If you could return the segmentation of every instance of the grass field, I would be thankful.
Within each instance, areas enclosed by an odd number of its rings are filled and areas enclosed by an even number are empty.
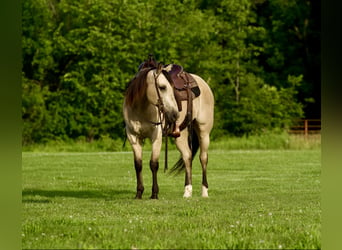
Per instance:
[[[183,199],[184,176],[171,177],[163,173],[162,157],[159,174],[160,200],[150,200],[151,188],[151,173],[148,166],[149,152],[144,153],[144,168],[145,192],[142,200],[134,200],[135,192],[135,175],[131,152],[94,153],[49,153],[27,152],[22,154],[22,202],[22,249],[153,249],[157,248],[170,249],[188,248],[197,249],[321,249],[321,218],[320,193],[321,153],[319,149],[303,150],[225,150],[216,148],[210,151],[208,168],[209,198],[201,198],[201,173],[199,161],[196,157],[193,169],[193,198]],[[178,152],[172,150],[169,154],[169,165],[178,159]]]

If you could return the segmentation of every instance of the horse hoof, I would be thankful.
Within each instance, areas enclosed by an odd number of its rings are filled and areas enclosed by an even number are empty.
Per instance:
[[[142,199],[142,192],[137,192],[136,197],[135,195],[135,199]]]
[[[158,195],[156,194],[152,194],[154,195],[151,195],[150,199],[158,199]]]
[[[208,188],[206,186],[202,185],[202,197],[207,198],[208,198]]]
[[[184,198],[188,198],[192,197],[192,185],[186,185],[185,188],[184,195],[183,196]]]

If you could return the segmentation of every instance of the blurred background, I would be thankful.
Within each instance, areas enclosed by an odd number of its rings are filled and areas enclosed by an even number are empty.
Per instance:
[[[212,88],[215,98],[215,123],[212,137],[213,141],[225,138],[247,138],[269,134],[302,134],[319,133],[321,113],[320,34],[320,1],[300,0],[226,0],[222,1],[196,0],[183,1],[101,0],[24,0],[22,4],[22,115],[23,123],[22,142],[24,147],[60,141],[68,143],[106,141],[109,146],[105,150],[117,150],[125,136],[122,113],[123,96],[126,84],[135,74],[140,63],[148,58],[148,54],[153,54],[157,61],[180,64],[186,71],[201,76]]]

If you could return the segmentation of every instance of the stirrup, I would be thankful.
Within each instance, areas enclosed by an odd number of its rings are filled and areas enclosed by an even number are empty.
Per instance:
[[[174,131],[169,135],[171,136],[175,138],[181,137],[180,136],[180,132],[178,131]]]
[[[174,137],[175,138],[180,137],[180,130],[179,125],[175,124],[175,127],[173,131],[171,132],[170,136]]]

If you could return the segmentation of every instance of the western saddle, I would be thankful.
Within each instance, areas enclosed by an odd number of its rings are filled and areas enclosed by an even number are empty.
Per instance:
[[[197,83],[193,77],[188,73],[184,71],[182,66],[175,64],[169,64],[163,66],[162,72],[174,88],[174,93],[178,108],[179,112],[182,111],[182,101],[187,101],[187,112],[185,118],[181,124],[176,123],[174,127],[173,131],[170,135],[174,137],[179,137],[182,130],[189,126],[191,126],[193,105],[193,100],[200,95],[200,90]],[[154,59],[152,55],[149,55],[149,59],[139,65],[139,71],[145,68],[156,68],[158,64]]]

